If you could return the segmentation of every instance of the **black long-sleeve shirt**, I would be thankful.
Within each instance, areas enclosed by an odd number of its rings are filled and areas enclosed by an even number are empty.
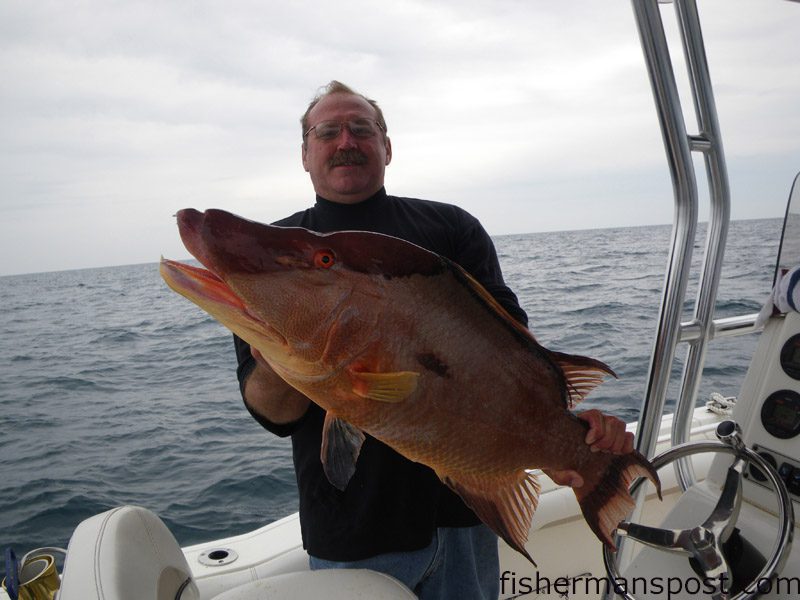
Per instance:
[[[298,421],[283,425],[275,424],[250,411],[262,426],[279,436],[292,436],[293,455],[300,497],[300,519],[304,546],[312,556],[339,561],[359,560],[383,553],[421,549],[429,544],[436,527],[472,526],[481,522],[460,498],[442,483],[430,468],[405,458],[381,442],[367,435],[358,460],[355,473],[344,491],[340,491],[328,482],[319,459],[325,411],[312,402],[306,413]],[[318,196],[314,206],[275,223],[280,226],[298,226],[322,233],[346,230],[370,231],[398,237],[453,260],[480,282],[514,318],[527,325],[527,317],[514,294],[504,283],[493,243],[477,219],[456,206],[424,200],[389,196],[382,190],[363,202],[350,205],[331,202]],[[255,362],[246,343],[234,337],[239,365],[237,372],[241,389]]]

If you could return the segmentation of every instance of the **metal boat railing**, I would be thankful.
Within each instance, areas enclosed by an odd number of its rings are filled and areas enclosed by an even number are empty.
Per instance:
[[[672,369],[678,344],[687,342],[688,350],[672,427],[671,441],[674,446],[687,440],[708,342],[714,337],[730,336],[754,330],[756,315],[714,321],[713,317],[729,221],[729,193],[724,156],[712,89],[695,0],[674,0],[684,57],[688,72],[699,133],[688,134],[659,5],[665,0],[631,0],[656,106],[674,191],[674,214],[670,248],[655,339],[636,437],[636,448],[647,457],[654,455],[665,407]],[[709,223],[706,233],[705,255],[692,317],[687,323],[682,320],[698,223],[698,193],[692,153],[699,152],[704,158],[710,197]],[[675,462],[676,476],[683,489],[687,489],[694,480],[691,463],[685,460]],[[618,537],[619,559],[624,564],[631,558],[630,549],[621,545]],[[607,600],[614,596],[610,589],[603,595]]]
[[[636,449],[650,458],[654,455],[664,411],[677,345],[687,343],[688,349],[669,440],[673,446],[688,441],[689,434],[708,344],[710,340],[752,333],[757,330],[757,314],[720,319],[713,318],[730,218],[730,196],[722,142],[697,8],[696,0],[631,0],[657,110],[674,191],[674,216],[670,248],[655,339],[636,437]],[[698,226],[698,199],[697,182],[692,155],[695,151],[703,156],[710,199],[704,258],[691,320],[682,321]],[[690,135],[687,131],[659,4],[674,4],[699,133]],[[695,479],[690,462],[685,459],[675,462],[677,480],[685,491]],[[631,559],[631,549],[622,546],[618,537],[618,561],[625,563]],[[610,588],[603,597],[609,599],[615,595]]]
[[[709,339],[754,329],[755,316],[714,321],[713,317],[730,215],[729,189],[721,138],[701,29],[695,0],[673,0],[675,8],[699,131],[696,135],[688,133],[660,11],[657,0],[632,0],[633,7],[659,118],[673,185],[675,209],[670,251],[655,340],[636,441],[636,448],[648,457],[653,455],[666,401],[670,377],[678,343],[687,342],[688,350],[673,422],[672,443],[679,444],[687,440]],[[704,258],[692,320],[682,323],[684,301],[691,270],[692,252],[697,234],[698,210],[697,180],[692,157],[692,152],[700,152],[704,158],[710,197],[710,211]],[[676,463],[679,482],[685,490],[694,480],[689,461]]]

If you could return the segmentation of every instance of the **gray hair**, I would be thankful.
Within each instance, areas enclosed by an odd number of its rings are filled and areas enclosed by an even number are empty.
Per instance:
[[[308,116],[312,109],[324,98],[330,95],[339,93],[353,95],[361,97],[375,109],[376,113],[376,120],[381,127],[385,137],[388,130],[382,111],[377,102],[357,92],[348,86],[336,80],[332,80],[326,85],[321,87],[316,95],[310,103],[307,108],[301,119],[301,136],[309,129]],[[303,142],[305,145],[305,138]]]

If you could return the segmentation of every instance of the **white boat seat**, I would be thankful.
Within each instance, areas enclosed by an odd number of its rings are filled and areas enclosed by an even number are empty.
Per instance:
[[[124,506],[96,515],[80,523],[70,539],[63,571],[59,600],[197,600],[199,596],[197,586],[190,581],[191,570],[177,541],[159,517],[142,507]]]
[[[360,569],[327,569],[283,574],[241,585],[214,597],[214,600],[267,600],[309,598],[323,598],[327,600],[352,600],[356,599],[373,600],[409,600],[418,598],[406,586],[391,576],[373,571]]]

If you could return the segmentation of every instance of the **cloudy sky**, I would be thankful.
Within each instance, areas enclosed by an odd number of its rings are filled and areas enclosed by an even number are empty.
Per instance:
[[[0,275],[157,261],[160,255],[184,258],[172,215],[182,207],[222,208],[266,222],[308,206],[314,195],[301,165],[299,116],[319,86],[335,77],[378,100],[386,113],[395,156],[386,174],[389,193],[456,202],[478,216],[491,234],[667,223],[672,217],[672,194],[656,117],[631,8],[628,0],[503,0],[488,2],[421,0],[288,2],[284,0],[147,2],[3,0],[0,13]],[[700,6],[729,165],[734,219],[782,216],[792,178],[800,166],[800,4],[783,0],[701,0]]]

